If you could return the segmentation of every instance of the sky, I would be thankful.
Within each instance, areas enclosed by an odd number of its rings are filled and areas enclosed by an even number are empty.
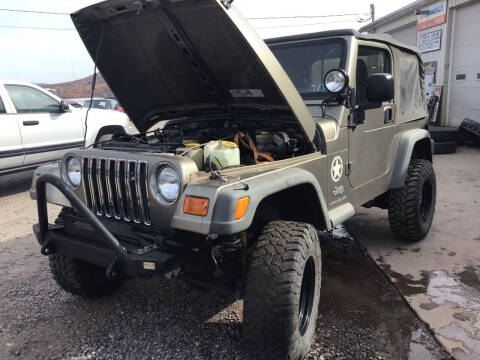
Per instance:
[[[4,9],[15,9],[47,12],[70,13],[89,5],[100,2],[97,0],[0,0],[0,43],[2,47],[0,58],[0,79],[9,79],[29,81],[36,83],[56,83],[80,79],[93,73],[93,64],[79,37],[74,29],[70,16],[12,12]],[[375,4],[376,19],[412,2],[412,0],[381,1],[377,0],[338,0],[334,1],[316,0],[235,0],[234,4],[263,38],[308,32],[345,28],[358,28],[366,24],[357,21],[361,19],[368,19],[370,11],[370,2]],[[275,19],[253,19],[251,18],[277,17]],[[37,29],[25,29],[20,27],[36,27]],[[54,28],[60,30],[49,30],[40,28]],[[301,18],[279,18],[298,16]],[[336,16],[334,15],[353,14],[346,16]]]

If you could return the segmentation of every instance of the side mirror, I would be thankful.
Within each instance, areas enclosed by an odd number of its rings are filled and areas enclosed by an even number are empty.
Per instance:
[[[63,100],[61,100],[59,107],[59,112],[67,112],[69,109],[70,108],[68,103],[67,103]]]
[[[392,74],[382,73],[376,73],[378,74],[373,74],[368,77],[366,94],[368,102],[381,102],[391,100],[394,98],[394,80]]]

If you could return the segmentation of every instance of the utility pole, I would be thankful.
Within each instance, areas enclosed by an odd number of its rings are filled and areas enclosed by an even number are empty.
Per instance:
[[[372,24],[375,20],[375,6],[374,4],[370,4],[371,20]]]

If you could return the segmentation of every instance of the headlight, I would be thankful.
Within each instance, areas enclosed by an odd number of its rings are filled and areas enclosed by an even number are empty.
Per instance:
[[[325,77],[324,81],[325,87],[329,92],[337,94],[343,91],[347,85],[347,78],[344,72],[338,69],[333,69],[328,72]]]
[[[177,171],[171,166],[167,165],[159,169],[156,176],[156,184],[161,199],[163,203],[169,205],[175,202],[179,196],[180,188],[180,177]]]
[[[81,179],[81,167],[80,160],[76,157],[72,156],[68,158],[67,157],[65,164],[65,173],[68,180],[74,187],[78,187],[80,185]]]

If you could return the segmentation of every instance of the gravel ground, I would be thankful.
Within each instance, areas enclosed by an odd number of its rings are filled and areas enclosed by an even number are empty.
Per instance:
[[[247,357],[242,348],[242,302],[223,296],[193,289],[183,282],[159,278],[129,281],[113,296],[96,300],[87,300],[67,294],[58,288],[50,276],[47,258],[38,254],[38,247],[30,236],[0,243],[0,358],[99,359],[129,358],[134,359],[160,358],[165,359],[242,359]],[[442,359],[448,357],[438,346],[425,328],[412,313],[386,278],[363,252],[357,243],[349,238],[322,236],[324,277],[319,318],[317,324],[316,341],[309,359]],[[429,357],[412,357],[416,350],[427,353]]]
[[[64,293],[53,281],[48,268],[48,259],[39,254],[39,247],[29,229],[35,220],[34,206],[24,191],[28,188],[31,174],[0,178],[0,210],[5,214],[19,213],[18,221],[7,217],[0,218],[0,359],[160,359],[247,359],[242,346],[242,301],[210,292],[193,289],[183,281],[160,278],[127,281],[121,289],[112,296],[96,300],[87,300]],[[309,359],[409,359],[436,360],[449,358],[405,303],[395,288],[364,250],[342,227],[331,234],[321,234],[323,266],[322,295],[315,340]]]

